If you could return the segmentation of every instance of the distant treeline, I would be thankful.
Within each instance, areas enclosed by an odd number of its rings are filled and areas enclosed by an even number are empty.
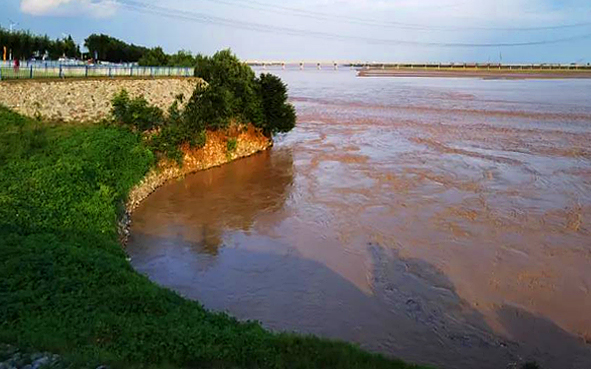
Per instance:
[[[128,43],[104,34],[92,34],[84,40],[84,45],[88,50],[87,59],[94,59],[116,63],[138,63],[144,66],[174,66],[191,67],[195,65],[196,59],[189,51],[180,51],[175,54],[166,54],[161,47],[149,48]],[[7,48],[7,59],[12,52],[12,59],[29,59],[33,57],[39,58],[44,56],[50,60],[54,60],[63,57],[83,59],[80,47],[74,41],[71,36],[53,40],[46,35],[42,36],[33,34],[28,31],[10,31],[0,27],[0,54],[3,46]]]
[[[103,34],[99,35],[93,34],[88,37],[85,41],[85,46],[89,51],[91,59],[96,55],[98,60],[113,62],[122,62],[133,63],[137,62],[142,66],[164,66],[191,67],[195,65],[195,57],[188,51],[180,51],[175,54],[166,54],[161,47],[157,47],[150,49],[145,47],[132,44],[128,44],[120,40]]]
[[[93,34],[85,39],[84,44],[88,50],[90,58],[97,58],[97,60],[113,62],[115,63],[122,62],[138,62],[143,56],[149,52],[148,48],[127,43],[118,39],[102,34],[101,35]]]
[[[190,67],[195,66],[195,59],[189,51],[179,51],[178,53],[170,55],[165,53],[161,47],[157,47],[150,49],[145,47],[127,43],[118,39],[102,34],[101,35],[91,34],[85,41],[85,45],[89,52],[91,58],[97,57],[97,60],[107,61],[116,63],[120,62],[133,63],[137,62],[143,66],[167,66]]]
[[[12,51],[12,58],[24,59],[28,59],[34,56],[40,57],[46,55],[48,59],[57,59],[63,56],[73,58],[81,55],[79,47],[70,36],[60,39],[51,40],[47,35],[42,36],[34,35],[27,31],[15,31],[11,32],[0,27],[0,52],[3,53],[2,47],[6,47],[7,51],[7,59]]]

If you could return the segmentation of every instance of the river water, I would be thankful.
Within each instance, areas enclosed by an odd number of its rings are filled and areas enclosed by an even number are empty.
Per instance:
[[[289,84],[290,96],[298,112],[298,128],[278,138],[272,150],[165,185],[143,202],[134,214],[128,250],[133,266],[156,282],[204,304],[209,309],[225,311],[238,318],[259,320],[267,328],[308,333],[355,342],[367,349],[406,360],[449,368],[506,368],[526,360],[536,360],[545,368],[591,368],[591,80],[500,80],[416,78],[359,78],[351,71],[274,71]]]

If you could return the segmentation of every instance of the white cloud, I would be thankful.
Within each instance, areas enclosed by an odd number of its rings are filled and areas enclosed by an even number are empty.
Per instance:
[[[23,13],[37,16],[54,15],[66,16],[87,15],[100,18],[110,16],[114,14],[117,8],[116,2],[112,0],[25,0],[21,0],[20,8]]]

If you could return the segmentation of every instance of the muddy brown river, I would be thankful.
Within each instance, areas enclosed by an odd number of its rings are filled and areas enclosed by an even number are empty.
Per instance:
[[[258,320],[269,329],[313,334],[350,341],[372,351],[441,368],[509,368],[528,360],[536,360],[544,369],[591,369],[591,80],[503,80],[416,78],[359,78],[351,71],[274,71],[290,85],[290,95],[298,113],[298,127],[277,140],[272,150],[167,184],[144,201],[134,213],[128,252],[134,267],[157,283],[199,301],[208,309],[223,311],[244,320]]]

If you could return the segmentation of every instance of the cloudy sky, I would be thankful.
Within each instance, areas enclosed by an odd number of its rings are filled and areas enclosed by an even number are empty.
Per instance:
[[[10,21],[18,23],[15,27],[55,37],[70,33],[79,43],[90,33],[106,33],[129,42],[149,46],[163,46],[168,53],[180,49],[209,54],[219,49],[230,47],[243,59],[286,60],[339,60],[384,61],[498,62],[501,57],[503,62],[568,62],[591,63],[591,0],[293,0],[289,2],[277,0],[0,0],[0,26],[8,29]]]

